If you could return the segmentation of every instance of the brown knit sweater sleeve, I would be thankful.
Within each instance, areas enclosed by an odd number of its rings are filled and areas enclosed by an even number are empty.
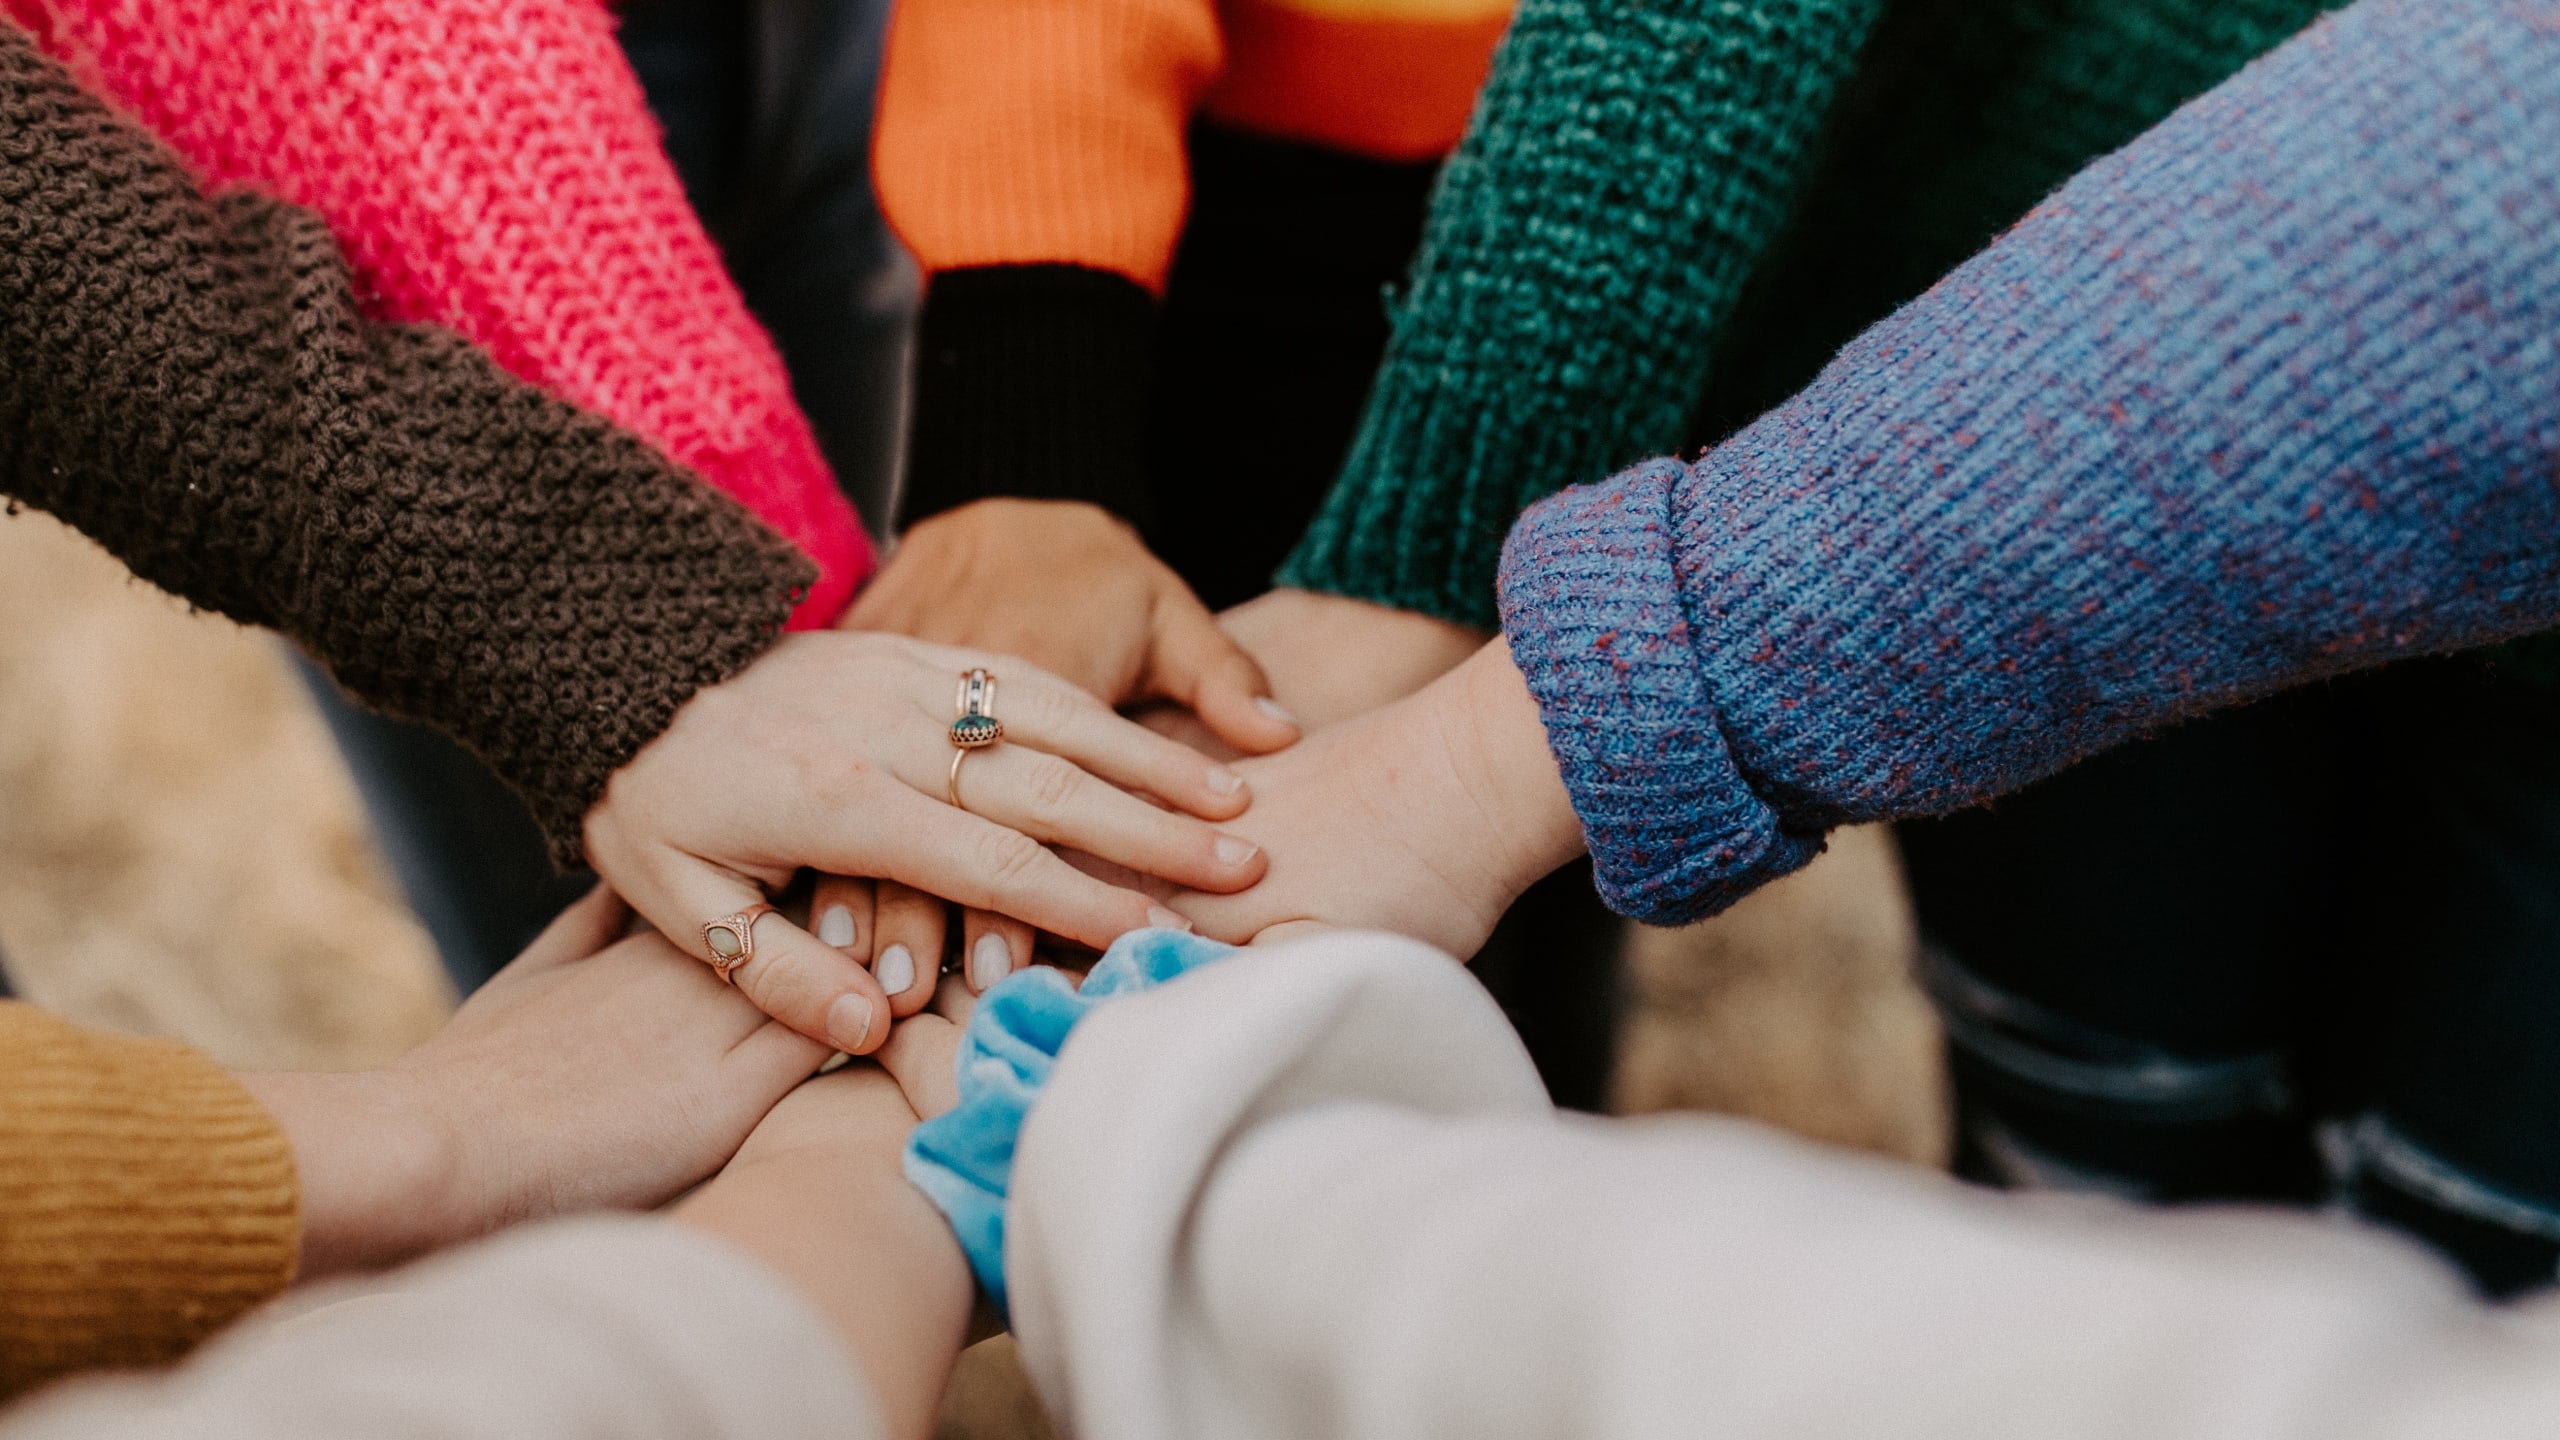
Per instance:
[[[359,316],[342,256],[320,219],[263,195],[202,196],[176,157],[80,89],[15,26],[0,20],[0,491],[53,513],[95,538],[142,576],[198,605],[292,636],[368,704],[436,725],[475,750],[528,799],[564,863],[577,859],[581,819],[609,775],[659,732],[690,694],[733,673],[770,645],[815,568],[745,511],[631,437],[512,378],[457,337],[431,327],[374,325]]]
[[[57,1376],[85,1369],[156,1364],[173,1358],[234,1317],[283,1289],[292,1280],[298,1247],[298,1193],[292,1156],[281,1128],[237,1081],[202,1055],[174,1042],[96,1034],[18,1002],[0,1002],[0,1401]]]

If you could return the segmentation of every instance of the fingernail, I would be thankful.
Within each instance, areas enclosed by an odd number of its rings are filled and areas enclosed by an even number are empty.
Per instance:
[[[866,1041],[873,1022],[873,1007],[867,999],[857,994],[847,994],[839,997],[831,1006],[826,1017],[826,1031],[830,1042],[847,1054],[859,1053]]]
[[[902,944],[892,944],[877,958],[874,968],[875,978],[885,992],[893,996],[902,994],[913,986],[915,979],[915,967],[911,952]]]
[[[1295,726],[1299,723],[1288,709],[1269,697],[1257,697],[1255,703],[1262,712],[1271,718],[1285,724]]]
[[[1232,795],[1244,787],[1245,781],[1241,775],[1223,766],[1211,766],[1207,776],[1207,787],[1215,794],[1222,796]]]
[[[971,983],[982,994],[1004,979],[1012,967],[1012,957],[1009,947],[1000,935],[990,934],[981,937],[974,947],[970,963]]]
[[[821,914],[817,930],[817,938],[823,943],[835,948],[844,949],[852,947],[857,939],[857,930],[849,907],[839,904],[828,906]]]
[[[1191,922],[1183,915],[1162,907],[1150,907],[1148,914],[1149,923],[1152,927],[1188,932],[1194,928]]]
[[[1216,856],[1220,863],[1231,868],[1238,867],[1249,861],[1259,848],[1250,842],[1234,836],[1221,834],[1216,840],[1214,847]]]

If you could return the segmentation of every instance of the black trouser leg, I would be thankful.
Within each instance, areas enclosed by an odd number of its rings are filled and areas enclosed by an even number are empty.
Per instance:
[[[1984,811],[1904,829],[1958,1094],[1963,1167],[1980,1179],[2099,1187],[2153,1199],[2332,1199],[2431,1242],[2495,1294],[2549,1282],[2560,1252],[2560,1004],[2560,761],[2549,746],[2560,699],[2462,659],[2419,664],[2174,731],[2096,761]]]

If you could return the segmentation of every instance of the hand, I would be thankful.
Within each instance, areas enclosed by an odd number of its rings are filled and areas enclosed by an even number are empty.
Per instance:
[[[829,1050],[773,1022],[655,934],[614,941],[628,912],[599,886],[470,999],[439,1034],[384,1070],[357,1074],[272,1074],[241,1077],[284,1126],[304,1191],[303,1275],[382,1266],[522,1220],[571,1211],[656,1206],[719,1168],[772,1106],[825,1059]]]
[[[740,675],[695,694],[658,738],[615,775],[584,823],[587,854],[609,883],[676,944],[706,958],[703,924],[762,900],[800,869],[890,879],[1099,947],[1129,929],[1168,920],[1144,895],[1078,873],[1043,846],[1071,845],[1136,871],[1212,892],[1253,884],[1264,866],[1258,849],[1195,819],[1232,817],[1250,802],[1236,773],[1115,715],[1097,699],[1022,662],[888,635],[833,632],[788,636]],[[885,1038],[891,1011],[861,952],[824,945],[777,914],[754,924],[755,957],[732,976],[765,1013],[849,1053],[864,1053]],[[965,810],[947,804],[953,693],[962,671],[981,665],[997,674],[1005,742],[972,753],[960,780]]]
[[[906,531],[891,559],[840,623],[847,629],[891,631],[1025,658],[1117,708],[1155,699],[1192,710],[1220,740],[1239,754],[1267,753],[1293,743],[1300,731],[1285,711],[1273,709],[1262,673],[1176,574],[1148,551],[1133,529],[1096,506],[1081,502],[990,498],[932,516]]]
[[[1254,808],[1230,827],[1261,844],[1270,856],[1269,874],[1255,889],[1237,896],[1179,895],[1167,900],[1213,937],[1242,943],[1303,922],[1385,929],[1422,939],[1464,959],[1474,954],[1505,910],[1527,886],[1579,854],[1583,840],[1534,703],[1504,644],[1496,640],[1451,673],[1402,701],[1318,732],[1280,755],[1240,762],[1257,790]]]
[[[974,1288],[965,1260],[941,1214],[903,1177],[903,1145],[917,1118],[895,1084],[875,1066],[857,1063],[801,1086],[772,1110],[725,1172],[675,1209],[674,1220],[720,1236],[765,1263],[802,1293],[827,1320],[870,1385],[888,1436],[926,1436],[965,1333]]]
[[[1342,722],[1416,692],[1474,655],[1490,637],[1475,629],[1422,614],[1323,592],[1280,587],[1220,613],[1219,625],[1260,665],[1275,695],[1310,731]]]
[[[1201,727],[1181,738],[1221,755],[1263,753],[1291,744],[1300,733],[1285,711],[1274,709],[1262,674],[1173,571],[1150,553],[1133,529],[1096,506],[1081,502],[990,498],[932,516],[906,531],[890,561],[840,622],[843,628],[892,632],[1019,656],[1117,707],[1155,701],[1175,707]],[[894,1015],[911,1015],[926,1002],[948,922],[948,907],[914,887],[885,883],[874,896],[858,881],[822,878],[812,913],[840,910],[858,928],[866,907],[877,917],[876,952],[889,958],[884,989]],[[962,918],[963,976],[980,991],[1031,961],[1034,925],[982,908],[967,908]]]

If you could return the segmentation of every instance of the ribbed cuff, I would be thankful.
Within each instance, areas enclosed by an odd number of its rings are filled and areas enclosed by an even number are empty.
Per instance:
[[[1821,832],[1790,831],[1740,772],[1718,727],[1674,568],[1669,508],[1673,488],[1686,471],[1679,462],[1657,459],[1602,485],[1568,491],[1531,508],[1512,532],[1501,561],[1502,612],[1513,658],[1528,682],[1589,844],[1599,891],[1612,909],[1649,924],[1685,923],[1722,910],[1761,884],[1802,866],[1823,848]]]
[[[164,1364],[291,1282],[299,1246],[298,1186],[291,1150],[278,1124],[238,1082],[204,1056],[173,1042],[97,1034],[17,1003],[0,1004],[0,1288],[0,1400],[74,1371]]]
[[[1623,386],[1600,395],[1565,380],[1582,362],[1547,345],[1512,346],[1498,365],[1480,367],[1444,336],[1437,340],[1400,337],[1369,398],[1353,448],[1321,509],[1279,571],[1281,584],[1341,594],[1489,631],[1498,624],[1498,576],[1506,536],[1522,511],[1565,486],[1599,482],[1623,466],[1676,445],[1683,406],[1664,392],[1658,375],[1627,375]]]
[[[1147,290],[1125,275],[1073,265],[1037,264],[966,268],[935,274],[928,283],[920,323],[915,407],[899,521],[901,527],[976,500],[1003,496],[1090,501],[1146,531],[1152,522],[1146,463],[1157,310]]]

